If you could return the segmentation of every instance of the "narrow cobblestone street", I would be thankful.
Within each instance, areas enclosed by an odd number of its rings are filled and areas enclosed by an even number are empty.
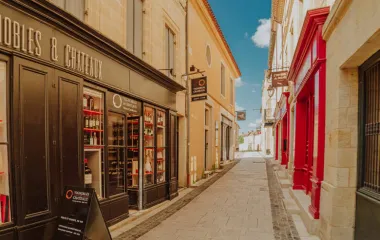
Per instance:
[[[266,162],[259,154],[253,153],[248,156],[242,153],[240,162],[209,187],[197,196],[189,203],[166,219],[156,224],[154,228],[138,239],[143,240],[166,239],[180,240],[211,239],[245,240],[298,239],[297,233],[294,229],[293,224],[282,205],[278,192],[275,186],[268,187],[267,167]],[[121,239],[130,239],[127,232]],[[277,184],[272,181],[272,185]],[[275,214],[274,219],[271,214]]]

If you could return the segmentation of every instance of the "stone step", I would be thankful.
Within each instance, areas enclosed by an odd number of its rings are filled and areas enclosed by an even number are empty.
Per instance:
[[[276,171],[276,172],[278,179],[286,179],[287,178],[287,174],[286,171]]]
[[[290,180],[288,179],[280,179],[280,184],[282,188],[288,188],[292,186],[292,184]]]
[[[293,199],[283,199],[284,204],[286,208],[290,214],[300,214],[300,210],[296,203],[295,203]]]
[[[312,235],[307,231],[307,230],[300,216],[301,215],[295,214],[291,214],[293,220],[296,228],[301,240],[319,240],[321,239],[314,235]]]

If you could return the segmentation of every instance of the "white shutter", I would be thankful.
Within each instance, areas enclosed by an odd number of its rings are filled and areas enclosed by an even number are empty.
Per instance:
[[[127,0],[127,40],[127,50],[131,52],[132,53],[134,53],[134,0]]]
[[[135,0],[134,5],[135,3],[134,14],[134,24],[135,22],[134,29],[134,52],[137,57],[142,58],[142,54],[143,50],[142,48],[143,44],[143,4],[142,0]]]

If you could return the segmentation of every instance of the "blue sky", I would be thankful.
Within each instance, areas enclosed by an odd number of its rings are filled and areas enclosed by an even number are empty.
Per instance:
[[[261,105],[261,91],[262,81],[264,77],[264,71],[267,67],[268,50],[267,45],[269,43],[270,23],[268,20],[270,17],[271,0],[209,0],[210,4],[238,65],[242,73],[241,82],[235,84],[236,88],[236,102],[237,106],[246,110],[247,116],[246,121],[238,121],[241,128],[240,132],[245,132],[255,129],[256,120],[261,118],[259,111],[254,109],[260,109]]]

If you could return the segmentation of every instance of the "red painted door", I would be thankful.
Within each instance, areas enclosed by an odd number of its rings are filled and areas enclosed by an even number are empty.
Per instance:
[[[287,127],[287,116],[286,114],[283,118],[282,123],[282,143],[281,141],[282,147],[282,159],[281,164],[286,166],[287,169],[288,158],[288,154],[287,143],[288,139],[287,132],[288,132]]]
[[[306,108],[306,132],[305,130],[306,136],[306,144],[305,155],[304,176],[304,181],[306,193],[309,193],[311,190],[311,178],[312,174],[313,158],[313,141],[314,123],[313,118],[314,114],[313,107],[313,96],[311,96],[307,99]]]

